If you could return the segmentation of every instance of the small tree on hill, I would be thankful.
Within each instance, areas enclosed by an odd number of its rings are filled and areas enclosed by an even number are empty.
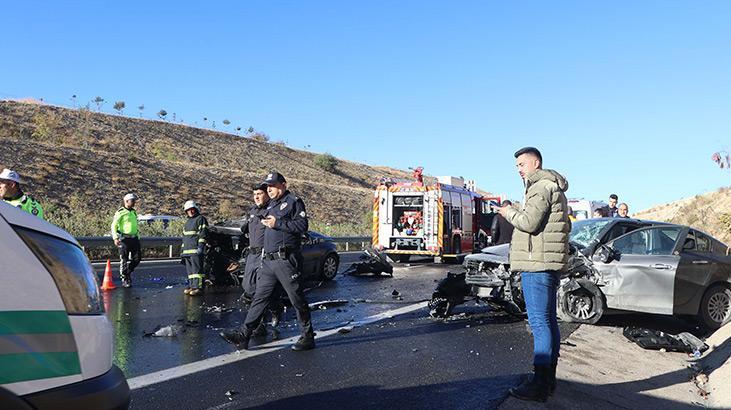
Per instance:
[[[121,116],[123,113],[123,111],[126,106],[125,102],[123,101],[116,101],[113,106],[113,107]]]
[[[160,119],[166,120],[166,118],[167,114],[168,114],[166,110],[162,109],[157,113],[157,114]]]
[[[731,168],[731,154],[725,151],[720,151],[713,154],[711,159],[722,169],[726,169]]]
[[[325,154],[320,154],[315,157],[314,160],[315,165],[320,168],[327,172],[334,172],[336,168],[337,164],[337,159],[329,153],[323,153]]]
[[[140,112],[139,115],[141,119],[142,117],[142,115],[145,108],[144,104],[142,104],[137,107]]]
[[[77,108],[77,97],[75,93],[74,95],[72,95],[70,99],[71,99],[72,104],[74,108]]]
[[[105,101],[103,97],[98,96],[92,101],[95,103],[97,107],[97,111],[100,112],[101,108]]]
[[[228,119],[224,119],[223,122],[224,126],[229,127],[227,126],[231,124],[231,123]]]

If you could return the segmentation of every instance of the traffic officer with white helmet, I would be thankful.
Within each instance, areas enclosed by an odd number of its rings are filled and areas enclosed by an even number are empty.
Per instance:
[[[44,220],[43,210],[39,202],[23,192],[21,188],[21,179],[19,174],[12,170],[5,168],[0,174],[0,196],[4,201]]]
[[[184,291],[185,294],[192,296],[203,294],[205,276],[203,266],[204,251],[206,242],[208,224],[207,220],[200,212],[199,206],[193,200],[187,200],[184,205],[184,210],[188,219],[184,225],[181,255],[185,265],[188,281],[188,285]]]
[[[114,215],[111,227],[111,232],[114,243],[119,249],[120,261],[120,276],[123,287],[127,288],[131,287],[131,274],[141,261],[141,244],[140,244],[137,214],[134,207],[139,198],[133,193],[129,193],[124,196],[123,200],[124,206],[118,209]]]
[[[228,329],[220,333],[225,340],[246,349],[253,332],[260,323],[271,296],[278,283],[282,285],[296,311],[301,337],[291,348],[296,351],[307,350],[315,347],[314,334],[309,307],[299,281],[302,264],[301,241],[308,228],[308,221],[303,201],[287,190],[286,178],[274,170],[269,174],[264,182],[267,186],[267,191],[270,198],[266,216],[261,222],[265,227],[261,269],[257,275],[256,290],[253,301],[249,309],[243,327],[236,329]]]

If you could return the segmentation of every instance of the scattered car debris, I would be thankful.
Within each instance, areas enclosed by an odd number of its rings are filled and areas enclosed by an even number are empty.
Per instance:
[[[164,288],[166,289],[171,289],[174,287],[171,285],[169,285]]]
[[[216,305],[208,306],[204,304],[205,305],[201,305],[201,309],[202,309],[207,313],[228,313],[233,311],[236,309],[233,307],[228,307],[228,308],[224,305]]]
[[[400,292],[396,290],[393,290],[392,295],[392,296],[397,297],[400,295]]]
[[[233,400],[233,396],[237,395],[238,393],[238,392],[233,390],[229,390],[225,392],[225,397],[226,395],[229,400]]]
[[[379,250],[372,248],[368,249],[364,249],[363,252],[359,257],[359,261],[352,264],[341,274],[346,275],[357,275],[369,273],[380,275],[384,273],[393,278],[393,261],[384,253]]]
[[[351,333],[354,327],[352,326],[345,326],[338,329],[338,333],[343,334]]]
[[[309,308],[312,310],[316,309],[325,310],[329,307],[335,306],[339,306],[344,305],[349,303],[349,300],[337,299],[335,300],[327,300],[315,302],[309,304]]]
[[[708,345],[690,333],[685,332],[675,335],[655,330],[630,326],[624,328],[623,333],[625,337],[644,349],[690,353],[692,354],[697,351],[701,353],[708,349]]]
[[[184,326],[176,324],[174,325],[170,325],[163,327],[161,325],[157,325],[151,332],[144,332],[142,337],[172,337],[176,336],[185,331]]]

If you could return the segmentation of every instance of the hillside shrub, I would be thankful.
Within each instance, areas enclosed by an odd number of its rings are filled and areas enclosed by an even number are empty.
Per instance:
[[[314,159],[314,162],[317,167],[327,172],[334,172],[336,168],[337,164],[337,159],[329,153],[326,153],[317,155]]]

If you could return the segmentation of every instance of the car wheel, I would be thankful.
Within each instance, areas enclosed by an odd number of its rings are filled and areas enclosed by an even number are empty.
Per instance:
[[[321,276],[326,280],[331,280],[335,278],[337,274],[338,270],[338,261],[337,257],[331,254],[326,257],[322,264],[321,269]]]
[[[699,313],[699,318],[702,324],[707,328],[711,330],[717,329],[731,317],[731,289],[721,284],[717,284],[709,288],[706,292],[702,300]]]
[[[558,315],[563,321],[576,323],[593,324],[597,323],[603,315],[604,305],[601,293],[595,286],[582,285],[579,281],[578,285],[575,289],[565,290],[562,286],[558,292]]]

